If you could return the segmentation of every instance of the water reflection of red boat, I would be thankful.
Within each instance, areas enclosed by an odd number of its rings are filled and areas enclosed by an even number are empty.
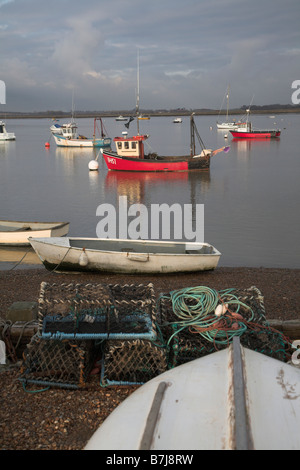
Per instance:
[[[187,172],[176,172],[168,173],[158,172],[160,173],[152,172],[144,172],[140,173],[134,172],[125,172],[109,171],[106,176],[105,183],[106,190],[112,190],[120,195],[127,195],[130,201],[140,202],[144,199],[146,186],[148,185],[152,187],[158,185],[175,183],[180,185],[181,183],[186,184],[189,178]]]
[[[105,183],[107,187],[114,187],[117,185],[128,185],[138,183],[149,183],[152,185],[156,183],[160,184],[163,182],[178,182],[182,181],[186,182],[188,179],[188,173],[184,172],[176,172],[172,173],[156,172],[151,173],[147,172],[143,173],[129,172],[111,172],[109,171],[106,176]]]

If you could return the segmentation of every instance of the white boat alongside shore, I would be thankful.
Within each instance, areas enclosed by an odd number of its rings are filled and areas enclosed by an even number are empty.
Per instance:
[[[15,246],[21,246],[30,245],[28,238],[31,237],[50,237],[57,236],[62,237],[68,233],[69,229],[69,222],[40,222],[20,221],[0,220],[0,245]]]
[[[46,268],[52,271],[69,272],[67,271],[79,272],[83,271],[98,272],[137,273],[166,273],[203,271],[215,269],[218,264],[221,254],[218,250],[211,245],[206,243],[141,240],[62,237],[52,237],[50,238],[30,238],[29,241]]]

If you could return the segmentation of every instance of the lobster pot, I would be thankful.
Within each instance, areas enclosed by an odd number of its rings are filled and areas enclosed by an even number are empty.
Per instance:
[[[41,385],[45,386],[56,386],[64,388],[81,388],[86,386],[86,381],[94,362],[96,354],[96,350],[92,341],[83,341],[79,342],[64,340],[45,340],[36,335],[32,339],[23,355],[23,361],[19,378],[21,382]]]
[[[54,339],[133,339],[137,337],[148,339],[155,339],[156,335],[155,319],[156,315],[155,306],[155,296],[152,284],[144,285],[127,284],[123,285],[83,284],[52,284],[42,283],[39,301],[39,330],[44,339]]]
[[[188,329],[184,329],[180,331],[174,325],[173,332],[173,337],[169,354],[169,369],[186,363],[199,358],[215,352],[225,348],[228,345],[217,345],[203,337],[197,332],[192,332]]]
[[[132,341],[107,341],[104,354],[102,358],[102,364],[100,386],[117,385],[131,385],[142,384],[167,370],[167,364],[166,351],[163,346],[157,345],[150,341],[137,339]]]
[[[290,360],[293,353],[292,342],[279,331],[273,329],[267,326],[263,328],[257,328],[253,330],[248,330],[241,336],[240,341],[243,346],[250,349],[261,353],[274,358],[283,362],[287,362]]]
[[[233,292],[239,301],[249,306],[251,309],[246,309],[242,307],[239,313],[243,316],[246,321],[250,321],[257,324],[263,325],[267,324],[265,313],[264,298],[260,290],[257,287],[253,286],[247,289],[234,289]],[[226,295],[224,301],[226,304]]]

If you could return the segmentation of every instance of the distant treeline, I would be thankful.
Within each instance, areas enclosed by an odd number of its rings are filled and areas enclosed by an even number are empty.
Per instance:
[[[225,110],[220,111],[218,110],[204,108],[196,109],[177,108],[169,110],[164,109],[154,110],[144,109],[140,110],[140,114],[151,116],[184,116],[193,113],[197,115],[211,115],[226,114]],[[12,112],[8,111],[4,112],[0,112],[0,119],[15,118],[48,118],[55,119],[70,117],[70,112],[66,112],[59,110],[48,110],[41,112]],[[280,104],[272,104],[270,105],[264,105],[260,106],[256,105],[251,105],[251,111],[253,114],[282,113],[300,113],[300,105],[294,105],[288,104],[284,105]],[[135,110],[126,110],[104,111],[94,110],[96,111],[76,111],[75,117],[94,117],[98,116],[109,117],[116,117],[120,115],[127,117],[134,116],[136,112]],[[250,106],[244,105],[240,108],[228,110],[230,114],[244,114],[249,107]]]

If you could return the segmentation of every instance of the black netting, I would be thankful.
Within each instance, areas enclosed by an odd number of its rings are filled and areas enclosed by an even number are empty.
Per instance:
[[[155,319],[155,298],[152,284],[144,285],[127,284],[123,285],[83,284],[52,284],[42,283],[39,304],[39,330],[44,338],[81,339],[130,339],[137,338],[152,339],[156,338]]]
[[[90,371],[93,365],[96,355],[97,349],[92,341],[80,341],[80,342],[65,340],[44,340],[35,334],[23,355],[23,362],[21,368],[20,380],[25,383],[33,383],[41,385],[56,386],[68,388],[80,388],[85,386]]]
[[[103,358],[102,365],[101,386],[110,385],[142,384],[167,370],[167,363],[166,348],[157,345],[150,341],[144,340],[135,340],[131,341],[107,341]]]

